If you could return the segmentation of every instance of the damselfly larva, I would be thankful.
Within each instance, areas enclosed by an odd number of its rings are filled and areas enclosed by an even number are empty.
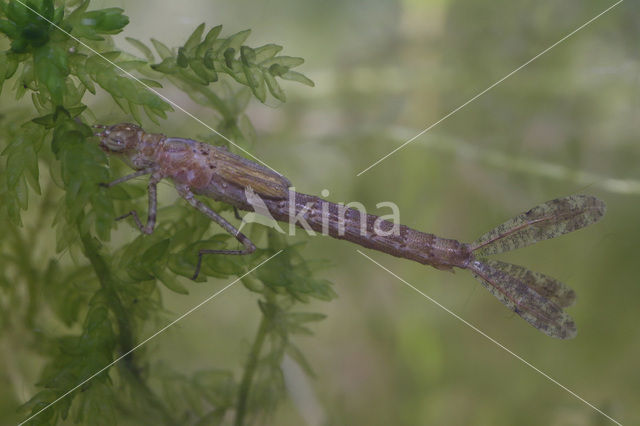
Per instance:
[[[574,195],[549,201],[521,214],[490,231],[470,245],[422,232],[319,198],[289,190],[291,184],[288,179],[264,166],[229,152],[226,148],[214,146],[192,140],[148,133],[136,125],[124,123],[111,126],[97,125],[101,148],[111,154],[117,154],[137,171],[105,185],[112,186],[142,175],[150,175],[148,186],[149,198],[148,219],[144,226],[136,212],[132,211],[121,217],[132,216],[139,229],[146,234],[152,233],[156,222],[156,186],[163,177],[172,180],[180,196],[231,234],[244,246],[242,250],[200,250],[194,278],[198,276],[203,254],[249,254],[255,250],[255,245],[225,219],[195,197],[200,195],[224,202],[242,210],[253,211],[254,205],[246,194],[257,194],[269,214],[278,221],[290,222],[372,249],[432,266],[438,269],[452,271],[454,267],[468,270],[500,301],[532,325],[550,336],[563,339],[575,337],[576,323],[562,310],[575,302],[575,292],[555,279],[519,266],[495,260],[486,260],[484,256],[506,252],[577,230],[601,220],[605,212],[605,204],[594,196]],[[395,226],[398,232],[387,232]]]

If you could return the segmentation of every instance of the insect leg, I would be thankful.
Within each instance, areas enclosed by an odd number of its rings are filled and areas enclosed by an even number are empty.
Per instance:
[[[108,183],[99,183],[99,186],[103,187],[108,188],[112,187],[121,183],[135,178],[144,175],[152,173],[152,169],[143,169],[135,172],[131,174],[124,176],[113,181]]]
[[[195,198],[194,194],[186,187],[178,185],[177,189],[180,195],[190,204],[218,224],[230,234],[234,236],[238,241],[244,245],[244,250],[221,250],[203,249],[199,250],[197,265],[192,279],[196,279],[199,273],[203,254],[210,254],[246,255],[255,251],[256,247],[249,239],[231,224],[205,204]]]
[[[236,219],[241,220],[242,220],[242,218],[239,213],[238,209],[234,206],[233,207],[234,215]]]
[[[157,183],[161,180],[161,176],[152,173],[148,185],[148,194],[149,198],[147,224],[143,226],[135,209],[115,219],[117,220],[121,220],[129,216],[133,216],[135,223],[142,233],[147,234],[152,234],[155,225],[157,209]]]

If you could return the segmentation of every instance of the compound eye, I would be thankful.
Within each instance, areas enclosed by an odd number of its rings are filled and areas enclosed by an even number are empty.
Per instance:
[[[111,135],[106,139],[105,143],[106,147],[112,151],[115,152],[123,151],[125,148],[125,143],[123,138],[118,136],[112,135]]]

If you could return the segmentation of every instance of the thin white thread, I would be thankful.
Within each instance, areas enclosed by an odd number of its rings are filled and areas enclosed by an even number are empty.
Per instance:
[[[355,176],[360,176],[383,161],[387,158],[403,148],[410,143],[440,123],[456,113],[516,73],[573,35],[584,28],[603,15],[624,1],[625,0],[620,0],[608,8],[573,31],[520,66],[473,97],[431,125],[420,132],[416,135],[375,162],[360,172]]]
[[[483,336],[514,357],[540,374],[544,377],[564,390],[605,417],[618,425],[622,426],[622,424],[611,417],[576,393],[533,365],[481,330],[438,302],[385,267],[370,257],[359,250],[355,250],[360,254],[396,278],[409,287],[414,290],[445,311],[475,331]]]
[[[154,94],[184,113],[204,126],[208,129],[248,155],[255,160],[268,168],[281,175],[281,173],[258,158],[222,134],[170,99],[145,83],[132,74],[110,60],[94,49],[71,34],[53,22],[42,15],[40,13],[24,3],[20,0],[14,0],[22,5],[66,35],[74,40],[101,58],[112,65],[131,79],[137,82]]]
[[[134,347],[104,367],[71,389],[66,392],[55,400],[19,424],[18,426],[23,425],[67,396],[83,385],[91,380],[133,352],[148,342],[174,325],[178,322],[198,309],[206,303],[211,300],[248,275],[263,265],[282,252],[284,250],[280,250],[223,288],[196,305],[180,316]]]

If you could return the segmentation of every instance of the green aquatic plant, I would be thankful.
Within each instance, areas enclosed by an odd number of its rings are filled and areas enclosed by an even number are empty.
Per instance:
[[[17,100],[30,96],[32,102],[3,117],[0,133],[2,164],[0,171],[0,245],[0,326],[9,345],[18,342],[41,366],[36,392],[20,409],[15,420],[39,424],[55,424],[66,419],[89,424],[115,424],[118,418],[166,424],[209,424],[231,415],[239,425],[268,416],[285,392],[280,364],[286,353],[312,375],[311,368],[291,336],[311,334],[308,324],[325,318],[322,314],[298,311],[300,305],[313,299],[331,300],[335,295],[329,282],[316,277],[316,271],[325,266],[302,258],[299,245],[287,245],[278,234],[267,233],[264,243],[251,257],[206,256],[199,279],[239,277],[280,249],[282,254],[241,280],[247,290],[259,294],[260,323],[241,375],[215,367],[190,377],[167,368],[152,368],[152,354],[134,350],[158,323],[163,308],[160,285],[172,291],[176,297],[189,292],[199,247],[225,247],[234,244],[226,234],[219,234],[206,217],[180,204],[168,208],[153,235],[140,235],[120,245],[110,242],[117,215],[144,204],[144,191],[134,183],[108,189],[100,185],[120,176],[110,170],[117,169],[99,148],[91,124],[101,121],[87,105],[92,96],[122,110],[122,116],[141,124],[149,120],[161,125],[167,122],[172,105],[152,90],[168,82],[217,114],[219,134],[210,134],[210,142],[226,144],[221,134],[244,146],[253,141],[255,132],[244,110],[252,97],[264,103],[270,96],[281,103],[287,100],[280,81],[288,80],[312,86],[311,80],[292,69],[304,63],[302,58],[278,55],[283,47],[270,43],[256,48],[245,45],[249,29],[224,37],[221,25],[205,31],[205,24],[198,26],[182,46],[171,48],[153,38],[150,45],[128,37],[136,55],[118,47],[110,36],[121,32],[130,21],[121,8],[90,10],[90,1],[14,0],[0,2],[0,72],[0,88]],[[7,397],[19,405],[18,389],[6,390]],[[226,207],[211,203],[219,211]]]

